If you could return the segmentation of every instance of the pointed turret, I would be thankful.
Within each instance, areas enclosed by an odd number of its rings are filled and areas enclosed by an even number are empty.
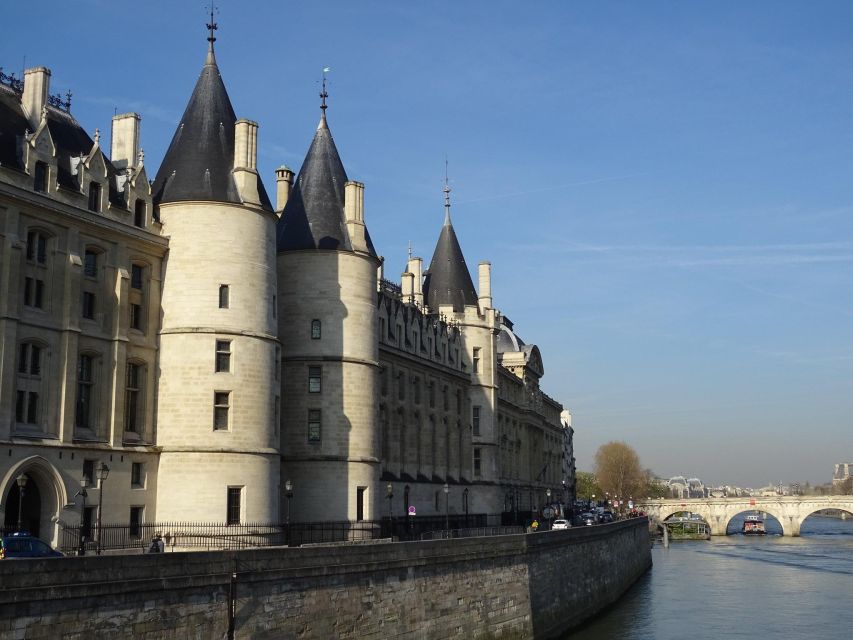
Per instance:
[[[454,311],[462,312],[465,306],[478,306],[478,297],[450,218],[450,188],[446,181],[444,189],[445,197],[445,220],[429,268],[426,273],[423,287],[426,306],[436,313],[441,305],[452,305]]]
[[[233,175],[235,152],[235,126],[237,119],[216,62],[213,45],[214,39],[212,28],[207,55],[204,66],[167,152],[155,178],[153,190],[155,200],[158,204],[187,201],[214,201],[242,204],[242,199]],[[272,211],[272,206],[259,178],[258,187],[261,206]]]
[[[321,109],[322,115],[308,152],[297,177],[278,224],[277,233],[277,251],[316,249],[326,249],[352,251],[353,245],[347,229],[345,210],[345,185],[349,181],[326,120],[326,93],[324,80]],[[368,250],[371,255],[377,255],[365,228]]]

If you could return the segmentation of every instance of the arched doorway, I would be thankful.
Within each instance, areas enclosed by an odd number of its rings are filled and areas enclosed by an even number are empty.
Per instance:
[[[25,474],[20,475],[26,480],[23,487],[18,479],[11,485],[4,500],[5,511],[4,530],[9,531],[24,530],[39,538],[41,532],[42,500],[38,485],[33,479]]]

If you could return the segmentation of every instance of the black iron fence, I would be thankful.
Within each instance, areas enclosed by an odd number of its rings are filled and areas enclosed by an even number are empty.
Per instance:
[[[462,514],[463,515],[410,517],[404,516],[373,521],[341,521],[278,523],[251,523],[235,525],[216,523],[179,522],[127,524],[102,524],[100,528],[100,550],[108,552],[122,550],[149,551],[154,538],[161,540],[164,550],[216,550],[274,546],[294,546],[325,543],[349,543],[379,539],[418,540],[424,533],[441,530],[474,531],[500,527],[502,515]],[[60,534],[59,549],[67,554],[92,554],[98,551],[98,527],[64,526]]]

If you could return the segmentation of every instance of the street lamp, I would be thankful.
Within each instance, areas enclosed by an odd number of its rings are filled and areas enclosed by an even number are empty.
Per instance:
[[[546,492],[546,502],[548,511],[546,513],[550,516],[547,518],[548,522],[548,528],[550,531],[551,525],[551,520],[550,515],[552,512],[552,508],[550,504],[551,493],[551,489],[547,487]]]
[[[286,507],[286,523],[287,543],[288,547],[290,544],[290,520],[291,500],[293,496],[293,484],[291,480],[287,479],[285,483],[286,496],[287,500]]]
[[[78,539],[78,555],[85,555],[85,540],[84,533],[86,510],[86,502],[88,495],[86,489],[88,483],[88,479],[85,476],[80,480],[81,488],[75,495],[75,497],[80,496],[82,499],[81,514],[80,527]]]
[[[392,507],[393,489],[393,485],[389,482],[386,487],[387,496],[388,502],[388,513],[389,521],[392,517]]]
[[[98,481],[99,497],[97,519],[97,538],[96,551],[97,555],[101,555],[102,525],[103,495],[103,485],[109,474],[110,469],[109,466],[102,462],[99,466],[96,472]]]
[[[445,494],[446,519],[446,531],[449,531],[449,493],[450,489],[448,483],[444,483],[443,489]]]
[[[21,474],[16,479],[19,490],[18,521],[17,526],[18,532],[22,531],[22,507],[25,494],[25,489],[28,479],[27,475]]]

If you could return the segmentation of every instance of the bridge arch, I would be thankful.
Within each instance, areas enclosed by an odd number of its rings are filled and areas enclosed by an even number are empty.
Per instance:
[[[799,535],[799,527],[793,530],[790,521],[786,524],[785,518],[778,509],[768,505],[763,505],[759,507],[748,505],[744,507],[735,507],[728,509],[722,535],[728,535],[728,528],[732,521],[739,515],[750,512],[759,511],[773,517],[778,522],[782,529],[782,534],[785,536]]]
[[[807,504],[801,509],[797,525],[798,536],[801,528],[806,519],[811,516],[820,511],[829,509],[833,510],[846,512],[853,519],[853,496],[851,496],[849,501],[841,501],[837,504],[829,505],[831,506]]]

